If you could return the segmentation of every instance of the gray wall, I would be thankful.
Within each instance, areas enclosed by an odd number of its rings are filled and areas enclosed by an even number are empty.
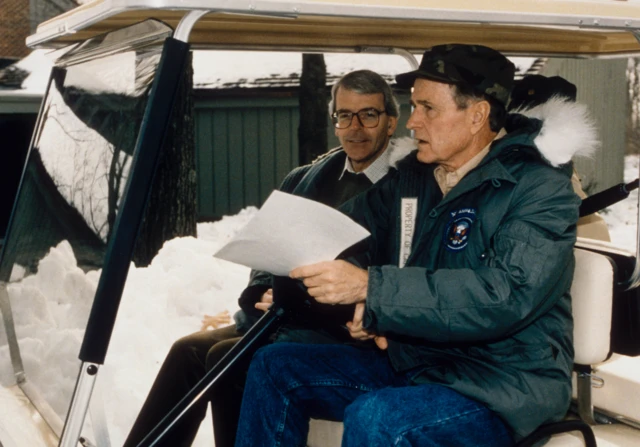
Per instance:
[[[626,75],[627,59],[594,60],[574,59],[549,59],[542,73],[547,76],[560,75],[577,86],[577,101],[586,104],[596,121],[602,143],[602,147],[592,160],[581,158],[575,160],[575,166],[582,180],[583,187],[588,194],[593,194],[623,181],[624,159],[626,140],[626,122],[629,111],[628,89]]]
[[[298,164],[298,151],[297,130],[299,120],[297,98],[271,98],[267,100],[257,99],[225,99],[196,101],[196,155],[198,183],[198,207],[200,221],[236,213],[246,206],[261,204],[273,189],[277,187],[288,172]]]
[[[195,99],[196,140],[197,190],[199,220],[210,220],[219,218],[224,215],[234,214],[248,206],[260,206],[272,191],[277,188],[288,172],[299,165],[297,132],[299,122],[298,97],[257,97],[246,98]],[[401,105],[401,117],[395,136],[407,136],[406,122],[410,114],[409,97],[405,95],[398,98]],[[329,148],[340,145],[330,124],[327,129]]]

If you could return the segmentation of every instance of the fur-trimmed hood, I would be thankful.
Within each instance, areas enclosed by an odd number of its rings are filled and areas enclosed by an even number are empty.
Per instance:
[[[401,137],[397,138],[394,138],[390,140],[388,149],[389,153],[389,166],[396,168],[399,162],[406,157],[412,152],[416,150],[417,148],[416,140],[410,137]]]
[[[535,138],[534,142],[540,153],[552,166],[557,167],[567,163],[575,156],[591,157],[600,146],[595,123],[584,104],[569,101],[561,97],[554,96],[549,101],[532,108],[515,109],[512,113],[541,120],[543,122],[541,130]]]

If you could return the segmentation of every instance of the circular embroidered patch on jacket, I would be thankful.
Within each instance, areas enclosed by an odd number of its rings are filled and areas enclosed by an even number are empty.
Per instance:
[[[476,219],[476,210],[473,208],[464,208],[457,211],[454,211],[450,213],[451,218],[445,228],[443,242],[447,249],[453,251],[459,251],[463,249],[467,246],[471,228]]]

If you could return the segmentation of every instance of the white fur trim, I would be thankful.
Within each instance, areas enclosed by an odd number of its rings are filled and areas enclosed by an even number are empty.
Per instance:
[[[534,141],[540,152],[552,166],[557,167],[568,162],[575,156],[591,157],[600,146],[595,123],[584,104],[569,101],[562,97],[554,96],[549,101],[530,109],[518,109],[512,112],[539,119],[543,121],[543,126],[539,134]]]
[[[390,140],[389,146],[390,144],[389,151],[390,149],[389,158],[389,166],[396,167],[399,161],[403,159],[413,151],[417,149],[416,140],[410,137],[401,137]]]

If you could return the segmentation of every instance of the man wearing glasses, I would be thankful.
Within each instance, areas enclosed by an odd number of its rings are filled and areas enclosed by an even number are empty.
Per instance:
[[[329,111],[341,146],[328,152],[310,164],[296,168],[283,180],[280,190],[322,202],[335,208],[377,182],[389,173],[395,162],[403,158],[414,148],[412,140],[392,140],[399,116],[399,107],[388,84],[380,75],[368,70],[360,70],[346,74],[333,86]],[[234,317],[236,324],[218,329],[201,331],[182,338],[174,343],[125,442],[123,447],[135,447],[180,400],[234,345],[272,303],[271,277],[268,273],[253,271],[248,285],[239,298],[241,310]],[[236,365],[211,392],[210,399],[212,409],[215,441],[216,447],[228,447],[234,445],[245,374],[250,358],[245,365]],[[157,446],[186,447],[192,444],[207,408],[207,400],[201,399],[163,438]],[[280,334],[281,339],[308,342],[332,341],[332,335],[322,329],[319,321],[297,321],[296,327],[283,328]]]

